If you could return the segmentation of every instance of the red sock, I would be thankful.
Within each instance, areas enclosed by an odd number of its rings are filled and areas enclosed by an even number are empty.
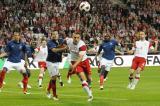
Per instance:
[[[104,80],[104,76],[102,74],[100,77],[100,86],[103,85]]]
[[[0,89],[3,85],[3,81],[5,78],[6,71],[7,70],[3,69],[0,74]]]
[[[56,80],[52,80],[52,86],[53,96],[56,97],[57,97],[56,90]]]
[[[52,87],[52,80],[50,80],[48,86],[47,91],[50,92],[50,90]]]
[[[23,91],[26,92],[27,92],[27,88],[28,80],[28,76],[25,74],[23,74],[23,81],[22,79],[23,85]]]

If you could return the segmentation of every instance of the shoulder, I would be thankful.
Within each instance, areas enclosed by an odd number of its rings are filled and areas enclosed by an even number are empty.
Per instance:
[[[12,40],[7,43],[9,45],[14,43]]]
[[[85,41],[80,40],[78,44],[80,46],[87,45],[83,42]]]
[[[78,44],[79,50],[82,51],[86,51],[87,49],[87,47],[85,43],[81,40],[80,40]]]
[[[113,39],[109,42],[111,42],[117,44],[118,44],[117,40]]]
[[[47,45],[50,45],[55,43],[51,40],[50,39],[47,43]]]

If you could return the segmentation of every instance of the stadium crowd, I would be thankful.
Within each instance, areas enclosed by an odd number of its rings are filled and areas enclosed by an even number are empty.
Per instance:
[[[152,51],[157,45],[157,51],[160,51],[160,4],[159,0],[124,0],[122,4],[116,4],[111,1],[113,0],[101,0],[101,2],[98,0],[90,0],[91,8],[90,12],[84,12],[80,11],[78,6],[82,0],[65,0],[62,2],[58,2],[62,0],[45,0],[40,2],[36,0],[26,0],[22,1],[15,0],[13,3],[5,3],[0,0],[0,48],[6,45],[7,42],[11,39],[14,29],[19,28],[21,29],[21,36],[23,42],[27,42],[29,45],[33,42],[38,41],[39,37],[44,36],[50,38],[52,30],[58,30],[61,37],[71,36],[71,33],[75,31],[80,31],[82,39],[88,44],[91,49],[94,43],[101,43],[102,35],[101,37],[103,31],[107,31],[108,34],[112,35],[113,38],[120,38],[121,42],[120,50],[125,52],[132,47],[132,43],[136,40],[136,33],[139,31],[144,31],[147,35],[147,39],[151,42],[152,46]]]

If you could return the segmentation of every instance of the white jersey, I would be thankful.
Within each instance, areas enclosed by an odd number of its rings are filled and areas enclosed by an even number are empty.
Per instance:
[[[78,57],[79,59],[79,54],[84,54],[82,61],[86,60],[88,58],[86,54],[87,50],[87,48],[85,44],[82,40],[79,41],[77,45],[73,44],[73,39],[71,38],[67,40],[67,44],[69,48],[71,57],[71,61],[77,61]]]
[[[47,46],[45,47],[40,46],[40,47],[35,49],[36,53],[37,51],[34,61],[40,62],[38,61],[46,61],[46,59],[48,55],[48,50]]]
[[[143,40],[145,41],[138,40],[140,41],[136,41],[136,44],[135,51],[134,55],[138,57],[144,57],[146,60],[147,56],[149,49],[149,43],[150,45],[149,41]]]

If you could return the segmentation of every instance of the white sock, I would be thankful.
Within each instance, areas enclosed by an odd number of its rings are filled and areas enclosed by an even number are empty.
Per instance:
[[[92,93],[88,86],[88,83],[85,81],[83,81],[82,84],[83,89],[87,92],[88,96],[92,96]]]
[[[39,85],[42,85],[42,78],[40,78],[39,81]]]
[[[139,81],[140,77],[140,74],[136,74],[136,75],[133,81],[133,84],[136,86]]]
[[[40,74],[39,77],[39,85],[42,85],[43,75],[44,74]]]

